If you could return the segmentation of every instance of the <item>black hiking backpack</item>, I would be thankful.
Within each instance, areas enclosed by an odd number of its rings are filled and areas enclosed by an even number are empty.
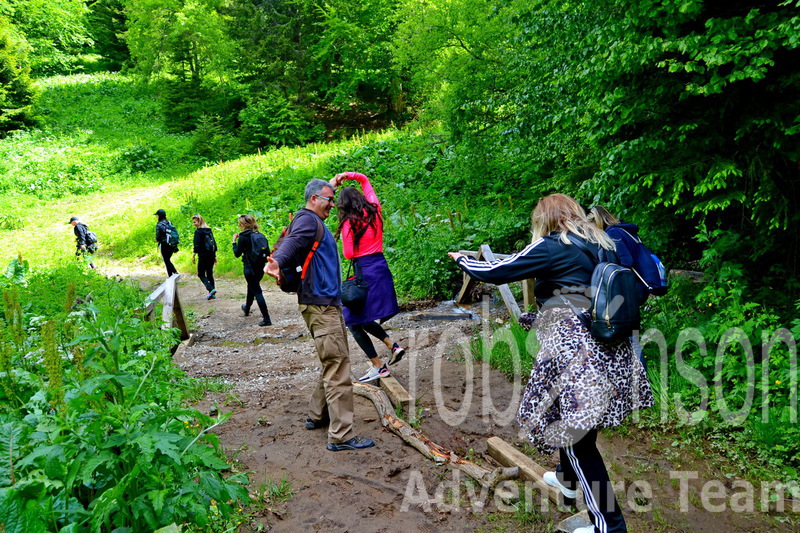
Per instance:
[[[217,245],[214,238],[213,233],[209,232],[204,232],[204,240],[203,244],[205,251],[211,253],[215,253],[218,249]]]
[[[267,258],[270,254],[269,244],[267,238],[262,233],[254,232],[250,236],[251,248],[249,251],[245,251],[251,264],[258,267],[263,268],[267,261]]]
[[[592,276],[590,290],[589,323],[585,319],[585,313],[577,308],[564,297],[564,300],[585,324],[595,338],[602,341],[615,341],[630,337],[633,331],[640,328],[640,296],[639,279],[632,269],[607,261],[601,261],[595,254],[581,239],[570,237],[570,241],[589,257],[595,265]]]

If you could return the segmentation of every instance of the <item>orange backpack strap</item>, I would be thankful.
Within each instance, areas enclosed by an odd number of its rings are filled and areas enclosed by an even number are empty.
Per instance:
[[[307,256],[302,268],[301,279],[305,279],[307,272],[310,263],[324,236],[324,228],[322,223],[320,219],[316,216],[317,228],[317,233],[316,231],[315,241],[312,246],[311,250]]]

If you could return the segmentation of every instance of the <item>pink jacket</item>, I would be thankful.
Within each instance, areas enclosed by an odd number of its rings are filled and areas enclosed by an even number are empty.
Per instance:
[[[371,227],[368,228],[360,240],[358,251],[354,251],[353,233],[351,229],[349,221],[345,221],[341,234],[343,246],[343,253],[346,259],[351,259],[377,253],[383,253],[383,228],[382,224],[377,224],[377,231]],[[365,175],[355,172],[347,172],[347,179],[358,181],[361,185],[363,191],[367,201],[376,205],[379,213],[381,213],[382,209],[377,196],[369,180]]]

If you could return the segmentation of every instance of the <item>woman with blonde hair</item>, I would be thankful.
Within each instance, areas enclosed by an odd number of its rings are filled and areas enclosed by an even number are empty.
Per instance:
[[[207,290],[207,300],[216,298],[215,280],[213,274],[214,265],[217,263],[216,255],[217,247],[212,230],[201,215],[195,214],[192,218],[192,222],[196,229],[194,234],[192,263],[197,263],[197,273],[199,278]]]
[[[272,325],[267,306],[260,286],[260,282],[264,275],[265,260],[254,258],[252,252],[254,235],[258,233],[258,224],[252,215],[247,214],[238,216],[238,224],[240,231],[233,236],[233,252],[236,257],[242,257],[244,275],[247,285],[246,303],[241,306],[244,316],[249,316],[251,307],[255,299],[262,314],[262,320],[258,326],[268,326]]]
[[[534,445],[544,453],[559,451],[561,463],[559,471],[545,473],[545,481],[559,488],[566,497],[576,498],[578,485],[582,489],[593,525],[576,529],[576,533],[627,532],[626,525],[613,491],[605,465],[596,446],[597,428],[618,426],[630,412],[652,406],[653,398],[643,367],[634,354],[629,339],[603,343],[594,338],[569,304],[584,309],[588,307],[588,293],[595,264],[575,243],[579,242],[592,251],[599,260],[615,259],[613,240],[588,220],[579,204],[568,195],[554,194],[542,198],[532,213],[533,242],[520,252],[499,261],[483,262],[452,251],[449,255],[462,270],[478,280],[499,284],[535,278],[535,294],[540,310],[519,317],[524,328],[535,327],[540,347],[518,411],[518,421]]]

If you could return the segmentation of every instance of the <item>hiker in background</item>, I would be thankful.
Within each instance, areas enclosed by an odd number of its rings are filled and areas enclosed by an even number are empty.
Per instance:
[[[356,180],[361,186],[363,194],[353,187],[345,187],[339,193],[337,202],[338,224],[337,235],[341,235],[344,258],[352,261],[356,275],[360,274],[368,287],[366,302],[360,310],[343,307],[344,320],[354,338],[371,363],[368,372],[360,378],[359,382],[367,382],[390,375],[387,365],[380,359],[368,334],[383,342],[390,353],[388,364],[392,365],[400,361],[406,350],[391,340],[381,324],[398,313],[399,309],[392,275],[383,253],[383,221],[381,204],[369,180],[365,175],[355,172],[337,173],[330,182],[335,189],[346,180]]]
[[[330,451],[357,450],[374,446],[373,440],[354,435],[353,427],[354,407],[347,336],[341,309],[341,269],[336,241],[323,222],[329,215],[334,203],[334,189],[328,182],[315,178],[305,186],[305,207],[298,212],[272,256],[268,258],[266,273],[276,278],[281,275],[281,268],[292,270],[297,266],[307,264],[308,275],[302,276],[297,292],[299,309],[313,339],[322,370],[310,400],[306,428],[312,430],[328,426],[328,442],[325,447]]]
[[[158,217],[158,221],[156,225],[155,237],[166,268],[168,277],[178,273],[171,260],[172,255],[178,251],[177,231],[172,223],[167,219],[165,210],[159,208],[154,214]]]
[[[97,251],[97,238],[95,234],[89,230],[87,225],[80,221],[78,217],[72,216],[69,222],[73,227],[76,240],[76,257],[87,256],[90,268],[95,269],[93,262],[92,255]]]
[[[245,316],[249,316],[254,298],[262,314],[262,320],[258,326],[268,326],[272,325],[270,317],[260,284],[263,277],[266,260],[263,249],[269,250],[264,236],[258,232],[258,225],[254,217],[250,215],[240,215],[238,219],[239,233],[234,234],[232,243],[234,255],[242,258],[244,275],[247,285],[246,303],[241,306]],[[254,241],[263,241],[263,246],[254,246]],[[255,248],[259,248],[259,252],[255,252]]]
[[[584,308],[595,264],[573,241],[579,240],[599,258],[613,258],[614,243],[609,236],[590,222],[577,202],[568,195],[554,194],[541,199],[532,214],[533,242],[520,252],[500,261],[483,262],[452,251],[449,255],[469,275],[479,280],[496,284],[535,278],[535,295],[541,311],[520,316],[520,323],[527,329],[534,326],[540,347],[516,417],[533,444],[544,453],[560,450],[560,471],[545,473],[544,478],[547,483],[560,489],[566,497],[575,498],[580,483],[593,525],[576,529],[577,533],[626,532],[627,528],[602,458],[596,446],[597,428],[618,426],[630,412],[653,406],[653,397],[643,367],[634,353],[628,339],[608,342],[597,341],[568,303]]]
[[[207,295],[207,300],[216,298],[216,294],[215,283],[213,273],[214,266],[217,262],[216,256],[217,246],[211,229],[200,214],[195,214],[192,218],[192,222],[196,229],[194,234],[193,245],[193,255],[192,259],[193,263],[197,262],[197,268],[198,276],[208,292]]]

